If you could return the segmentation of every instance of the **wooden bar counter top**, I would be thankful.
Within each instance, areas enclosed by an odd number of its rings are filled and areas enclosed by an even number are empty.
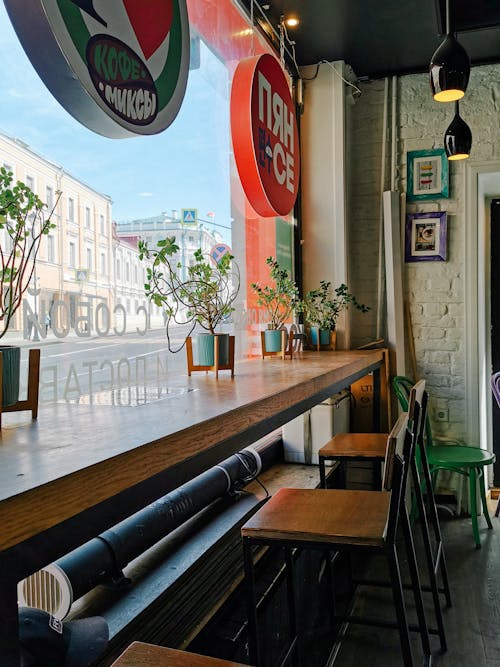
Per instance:
[[[185,393],[137,407],[63,404],[41,405],[37,421],[23,422],[14,426],[5,423],[0,442],[0,553],[115,497],[120,497],[120,509],[87,515],[89,527],[73,540],[68,534],[68,545],[72,547],[135,511],[244,447],[365,374],[380,368],[383,356],[381,350],[336,352],[306,352],[291,360],[247,360],[237,363],[235,379],[222,372],[217,381],[212,373],[176,377],[169,385],[182,387]]]

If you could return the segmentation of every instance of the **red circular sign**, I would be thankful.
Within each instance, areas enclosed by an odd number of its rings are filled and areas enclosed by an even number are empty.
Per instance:
[[[297,197],[300,165],[298,132],[294,106],[286,76],[278,60],[268,53],[243,60],[237,66],[232,83],[231,98],[231,133],[236,164],[243,188],[250,203],[260,216],[286,215],[291,211]]]

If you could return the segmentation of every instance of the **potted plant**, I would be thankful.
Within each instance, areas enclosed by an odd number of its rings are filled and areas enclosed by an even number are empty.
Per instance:
[[[30,283],[33,274],[42,237],[55,227],[51,219],[60,197],[59,191],[52,211],[47,211],[46,206],[34,192],[23,182],[14,180],[12,173],[3,167],[0,170],[0,232],[5,244],[0,246],[0,339],[5,335],[16,312],[22,304],[22,298]],[[16,346],[0,345],[2,356],[2,405],[6,407],[14,404],[19,400],[20,348]]]
[[[298,302],[298,288],[286,269],[281,267],[276,259],[272,257],[267,257],[266,262],[270,270],[270,277],[275,286],[268,285],[262,286],[257,283],[251,283],[251,287],[257,293],[257,304],[266,309],[269,319],[268,326],[264,333],[265,348],[266,352],[279,352],[282,348],[282,339],[281,330],[284,324],[290,317]]]
[[[331,282],[322,280],[319,288],[308,291],[303,299],[297,306],[298,311],[304,313],[305,318],[310,327],[311,342],[313,346],[330,344],[331,334],[335,329],[337,320],[340,313],[351,305],[362,312],[367,312],[369,307],[358,302],[354,295],[349,292],[346,284],[342,284],[333,290],[331,288]]]
[[[207,332],[197,334],[197,366],[214,366],[214,337],[217,338],[219,361],[221,366],[228,363],[229,347],[229,335],[215,332],[218,325],[234,311],[233,304],[238,294],[240,285],[239,269],[232,255],[227,253],[216,263],[199,249],[195,251],[193,263],[185,267],[175,258],[180,250],[173,237],[158,241],[156,248],[150,249],[145,242],[139,241],[139,258],[151,261],[150,265],[146,267],[147,282],[144,287],[146,295],[152,302],[163,310],[166,320],[166,331],[169,350],[177,353],[185,344],[198,324]],[[183,342],[179,347],[175,348],[171,341],[171,326],[190,324],[190,329]]]

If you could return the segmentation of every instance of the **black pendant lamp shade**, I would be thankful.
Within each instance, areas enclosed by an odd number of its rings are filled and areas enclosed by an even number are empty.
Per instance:
[[[440,102],[449,102],[461,99],[464,95],[468,84],[470,73],[470,61],[467,53],[452,33],[450,27],[449,0],[446,1],[446,36],[444,40],[432,56],[429,68],[430,83],[434,99]]]
[[[459,105],[457,101],[455,104],[455,115],[450,125],[446,131],[444,139],[444,143],[446,154],[449,160],[457,160],[464,159],[469,157],[472,144],[472,135],[469,127],[459,115]]]

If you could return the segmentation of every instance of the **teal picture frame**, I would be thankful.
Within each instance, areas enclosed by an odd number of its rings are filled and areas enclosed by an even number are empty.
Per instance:
[[[432,150],[410,151],[407,154],[407,201],[419,201],[434,200],[449,197],[449,177],[448,160],[444,149],[436,149]]]

